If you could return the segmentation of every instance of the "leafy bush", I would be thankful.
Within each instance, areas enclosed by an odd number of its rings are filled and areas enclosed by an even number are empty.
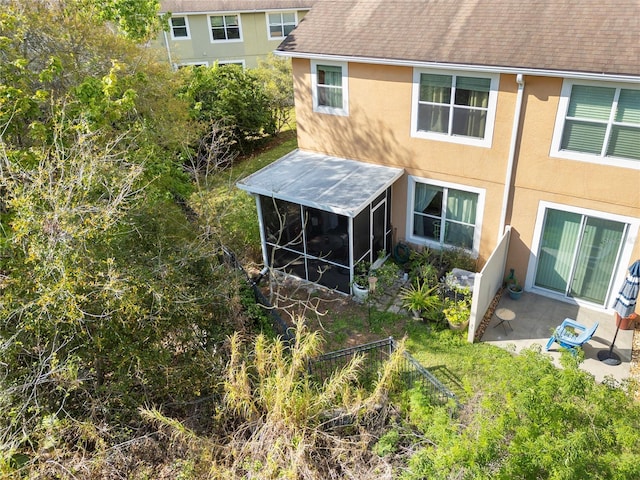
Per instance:
[[[391,429],[384,434],[373,447],[373,452],[382,457],[396,452],[398,448],[398,444],[400,440],[400,432],[396,429]]]
[[[245,313],[258,330],[259,331],[271,338],[275,337],[275,331],[270,317],[265,307],[256,302],[255,294],[253,288],[247,283],[243,283],[240,287],[239,291],[241,304]]]
[[[189,103],[192,117],[208,125],[216,122],[232,131],[232,140],[240,152],[246,153],[255,148],[263,137],[275,133],[275,125],[269,109],[268,99],[262,83],[251,70],[246,70],[238,65],[215,65],[211,67],[184,68],[180,72],[184,75],[183,86],[180,97]]]
[[[446,266],[446,271],[457,268],[473,272],[475,272],[477,267],[477,261],[467,250],[460,248],[446,248],[441,251],[441,263]]]
[[[254,71],[257,77],[262,83],[268,100],[269,108],[275,128],[275,132],[278,133],[286,126],[290,126],[292,112],[294,105],[293,74],[292,73],[291,60],[288,58],[278,57],[271,53],[264,59],[259,59],[258,66]]]

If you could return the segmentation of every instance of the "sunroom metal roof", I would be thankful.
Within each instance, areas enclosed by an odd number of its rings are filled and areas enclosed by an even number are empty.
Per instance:
[[[239,188],[248,192],[276,198],[350,217],[354,217],[403,174],[403,169],[361,162],[354,160],[329,156],[318,153],[295,150],[262,169],[241,180],[236,184]]]

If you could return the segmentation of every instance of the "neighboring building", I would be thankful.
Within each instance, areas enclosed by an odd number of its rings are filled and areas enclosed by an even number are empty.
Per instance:
[[[640,255],[640,3],[626,0],[542,0],[530,3],[519,0],[359,0],[319,0],[301,25],[277,48],[280,55],[292,57],[299,150],[240,182],[239,187],[256,195],[262,230],[265,261],[311,280],[319,279],[318,266],[327,270],[319,282],[348,293],[354,266],[362,260],[374,260],[381,249],[390,253],[397,241],[436,248],[460,246],[476,255],[482,267],[494,250],[508,225],[512,227],[505,269],[513,268],[527,291],[603,309],[609,307],[628,268]],[[277,233],[281,219],[285,219],[284,237]],[[277,218],[275,207],[288,214]]]
[[[171,13],[167,32],[162,32],[157,41],[165,51],[168,61],[175,67],[190,65],[213,65],[216,61],[220,64],[237,63],[249,68],[257,67],[258,59],[265,57],[276,48],[289,33],[294,29],[309,10],[314,0],[162,0],[160,13]]]

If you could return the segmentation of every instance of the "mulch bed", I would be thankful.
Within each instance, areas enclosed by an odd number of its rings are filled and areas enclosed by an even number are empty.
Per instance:
[[[479,342],[483,335],[491,320],[495,310],[500,301],[502,295],[504,291],[504,288],[501,288],[496,294],[478,327],[474,336],[474,342]]]

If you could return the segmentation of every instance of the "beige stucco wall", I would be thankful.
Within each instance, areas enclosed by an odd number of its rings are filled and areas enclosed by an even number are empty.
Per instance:
[[[414,138],[410,137],[412,68],[404,67],[349,63],[349,116],[343,117],[312,112],[310,61],[305,59],[293,59],[299,148],[332,155],[404,168],[407,174],[485,189],[486,194],[478,264],[483,264],[495,247],[498,237],[505,179],[517,97],[516,75],[501,75],[492,147],[485,148]],[[521,281],[525,279],[540,201],[546,201],[636,218],[640,216],[640,171],[550,157],[550,150],[562,81],[556,78],[526,76],[522,110],[521,134],[517,146],[513,189],[510,194],[512,206],[507,213],[506,223],[513,226],[512,243],[506,268],[515,268]],[[394,185],[392,219],[398,241],[406,237],[407,175]],[[632,259],[640,258],[640,241],[630,238],[634,245]]]
[[[523,121],[521,127],[521,140],[519,146],[512,207],[509,222],[513,227],[511,248],[508,263],[521,273],[522,281],[526,272],[531,247],[534,241],[534,230],[540,202],[544,201],[633,218],[640,218],[640,171],[554,157],[550,157],[550,151],[562,83],[562,79],[530,76],[525,78],[526,85],[523,107]],[[630,261],[640,258],[640,243],[636,238]]]
[[[479,252],[480,264],[488,257],[495,246],[497,239],[509,147],[509,138],[512,122],[517,87],[514,76],[506,76],[500,80],[500,89],[493,144],[491,148],[478,147],[414,138],[409,134],[411,129],[412,68],[349,63],[349,117],[344,117],[314,113],[312,109],[310,61],[294,59],[294,76],[296,88],[296,114],[298,121],[298,137],[299,147],[306,150],[319,151],[332,155],[404,168],[406,174],[485,189],[485,205]],[[406,238],[407,176],[394,185],[392,220],[398,240]]]

